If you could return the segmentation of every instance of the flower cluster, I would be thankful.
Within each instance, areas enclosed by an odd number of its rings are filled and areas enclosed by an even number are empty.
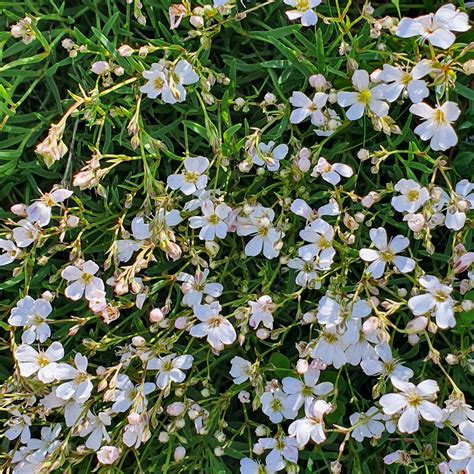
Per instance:
[[[74,468],[83,471],[105,469],[165,472],[309,473],[325,464],[331,473],[381,471],[381,465],[405,465],[414,472],[474,473],[474,412],[465,395],[474,366],[470,336],[474,306],[473,238],[474,183],[469,175],[472,150],[469,77],[473,72],[471,48],[462,42],[470,27],[467,13],[451,3],[419,17],[395,17],[400,1],[380,9],[394,15],[378,18],[370,2],[360,7],[318,0],[182,2],[164,6],[155,2],[129,0],[102,28],[92,30],[98,43],[88,42],[79,30],[61,42],[66,62],[85,75],[65,113],[34,148],[42,162],[21,161],[25,176],[23,199],[13,192],[0,216],[0,257],[4,359],[0,403],[4,419],[5,468],[17,474]],[[10,27],[12,52],[49,44],[41,32],[42,19],[27,17]],[[43,58],[35,51],[29,60],[13,60],[9,67],[35,64]],[[10,116],[25,99],[15,95]],[[43,21],[58,21],[56,12]],[[355,454],[368,452],[361,462]]]

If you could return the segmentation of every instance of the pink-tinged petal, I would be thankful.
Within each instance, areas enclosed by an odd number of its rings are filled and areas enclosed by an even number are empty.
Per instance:
[[[348,178],[352,176],[353,175],[353,171],[351,167],[347,165],[340,163],[334,163],[336,164],[332,165],[332,169],[342,176]]]

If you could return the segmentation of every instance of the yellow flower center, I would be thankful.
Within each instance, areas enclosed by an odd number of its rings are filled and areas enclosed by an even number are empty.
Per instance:
[[[295,7],[298,11],[302,11],[302,12],[306,11],[310,8],[309,4],[309,0],[297,0]]]
[[[220,221],[220,219],[218,215],[216,214],[212,214],[212,215],[208,217],[208,219],[209,223],[214,225],[219,223]]]
[[[85,286],[86,285],[90,284],[93,281],[94,277],[92,274],[84,273],[83,273],[81,278]]]
[[[190,183],[195,183],[197,180],[199,176],[197,173],[191,172],[186,172],[184,176],[186,181]]]
[[[408,202],[413,202],[419,199],[419,194],[420,194],[418,190],[411,190],[409,191],[408,192],[406,196]]]
[[[410,393],[406,396],[408,404],[413,407],[415,407],[419,406],[423,399],[422,398],[417,392],[412,392],[414,393]]]
[[[385,251],[380,251],[379,256],[380,254],[380,259],[385,262],[390,262],[392,261],[394,257],[394,253],[390,250],[383,250]]]
[[[43,355],[40,355],[37,360],[38,365],[41,367],[46,367],[49,363],[49,361],[47,357]]]
[[[372,95],[371,91],[368,89],[364,90],[359,92],[357,97],[359,102],[366,106],[367,105],[370,103]]]
[[[440,124],[448,122],[447,121],[444,113],[441,109],[437,109],[434,114],[434,120]]]
[[[273,399],[273,400],[271,403],[271,407],[274,412],[277,412],[282,410],[282,404],[280,400],[278,399]]]

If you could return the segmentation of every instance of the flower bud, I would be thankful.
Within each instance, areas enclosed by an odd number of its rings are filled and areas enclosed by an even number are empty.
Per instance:
[[[174,457],[174,461],[177,463],[180,463],[184,458],[186,454],[186,449],[182,446],[180,445],[175,449],[173,457]]]

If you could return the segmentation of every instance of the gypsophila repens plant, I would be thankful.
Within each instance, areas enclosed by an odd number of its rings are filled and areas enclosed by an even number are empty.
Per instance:
[[[30,0],[0,3],[0,350],[1,473],[202,473],[206,474],[321,473],[431,473],[474,474],[473,344],[474,292],[474,140],[474,44],[469,13],[473,2],[302,0],[110,0],[94,1]]]

